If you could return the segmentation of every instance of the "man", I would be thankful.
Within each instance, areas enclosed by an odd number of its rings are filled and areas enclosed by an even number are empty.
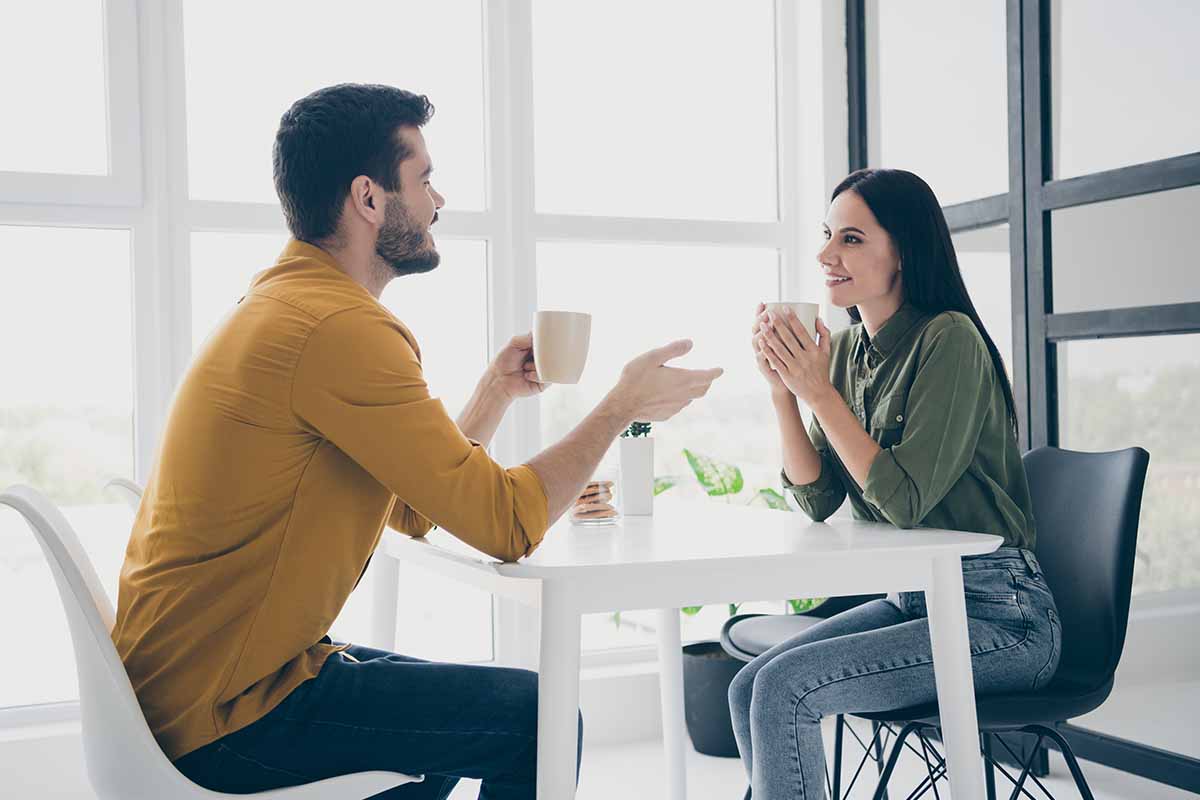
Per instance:
[[[380,795],[389,798],[445,798],[460,777],[482,778],[481,799],[504,800],[535,796],[537,675],[524,670],[434,663],[330,641],[326,633],[365,568],[385,524],[417,538],[437,525],[494,557],[512,561],[530,553],[579,492],[616,436],[634,420],[666,420],[704,393],[722,370],[684,370],[663,365],[691,349],[685,340],[648,352],[627,364],[617,384],[573,432],[523,465],[505,470],[484,449],[512,401],[541,392],[529,335],[516,337],[495,357],[456,423],[423,381],[419,346],[408,329],[377,301],[390,279],[437,268],[439,257],[429,231],[444,200],[431,186],[432,165],[420,130],[433,111],[427,99],[392,87],[340,84],[298,100],[282,119],[274,147],[275,182],[293,238],[274,266],[256,276],[246,296],[206,342],[177,392],[155,467],[133,528],[122,573],[114,638],[148,721],[165,752],[195,782],[221,792],[259,791],[367,769],[426,775],[426,779]]]

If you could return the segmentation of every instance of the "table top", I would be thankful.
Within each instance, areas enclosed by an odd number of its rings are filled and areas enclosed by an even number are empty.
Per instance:
[[[471,559],[489,566],[502,576],[530,578],[563,577],[572,572],[589,573],[650,565],[666,566],[684,564],[694,568],[710,561],[715,566],[739,562],[751,567],[756,562],[779,562],[782,558],[807,561],[846,557],[934,557],[944,555],[970,556],[991,553],[1002,544],[1001,536],[926,528],[903,530],[890,525],[845,519],[814,523],[805,515],[742,505],[657,498],[654,516],[624,518],[618,525],[590,527],[574,525],[565,517],[551,527],[541,545],[529,556],[515,563],[503,564],[474,551],[443,531],[432,532],[427,539],[439,553],[461,562]]]

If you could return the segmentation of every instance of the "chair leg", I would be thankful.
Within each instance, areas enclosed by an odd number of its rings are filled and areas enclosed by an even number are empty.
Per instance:
[[[901,730],[893,746],[892,751],[882,772],[875,792],[872,800],[885,800],[888,783],[908,736],[914,731],[922,727],[922,723],[916,722],[908,722]]]
[[[1041,725],[1031,725],[1022,730],[1049,738],[1057,744],[1065,760],[1083,800],[1094,800],[1094,797],[1077,761],[1072,749],[1059,732],[1050,727]]]
[[[882,776],[884,768],[883,746],[882,741],[881,730],[882,726],[880,722],[872,721],[873,746],[878,774]],[[882,793],[879,800],[888,800],[887,788],[885,784],[882,787]]]
[[[844,737],[844,715],[838,713],[835,723],[834,762],[832,768],[832,781],[831,800],[841,800],[842,761]]]
[[[987,800],[996,800],[995,787],[995,771],[992,753],[992,749],[991,734],[984,731],[981,735],[981,746],[984,758],[986,790],[987,792]]]

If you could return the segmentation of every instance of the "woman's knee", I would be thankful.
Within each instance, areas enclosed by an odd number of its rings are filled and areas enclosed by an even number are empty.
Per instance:
[[[732,680],[727,693],[729,706],[732,714],[736,717],[744,717],[748,715],[751,703],[756,670],[752,662],[742,667]]]
[[[755,675],[753,682],[751,709],[753,715],[783,714],[796,715],[797,721],[820,722],[821,715],[815,712],[804,702],[807,689],[804,682],[810,675],[803,662],[793,658],[786,661],[782,659],[768,664]]]

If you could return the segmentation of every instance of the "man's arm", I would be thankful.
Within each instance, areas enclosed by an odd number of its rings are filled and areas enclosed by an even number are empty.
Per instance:
[[[490,372],[483,376],[471,397],[458,416],[456,423],[464,436],[487,447],[512,403],[512,398],[499,389]]]

